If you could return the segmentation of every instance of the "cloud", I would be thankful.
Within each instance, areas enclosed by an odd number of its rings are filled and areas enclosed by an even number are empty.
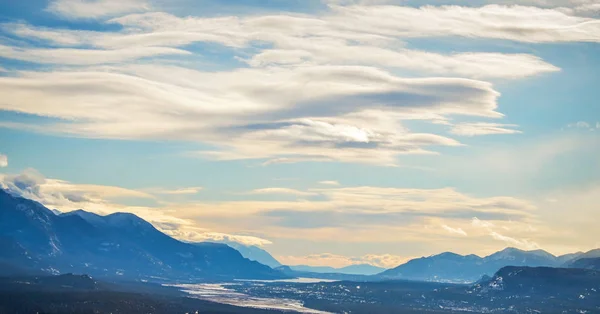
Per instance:
[[[59,118],[65,122],[31,126],[58,134],[121,139],[173,139],[199,141],[219,147],[219,151],[201,152],[201,156],[225,160],[238,159],[287,159],[331,160],[394,165],[396,155],[432,153],[426,146],[456,146],[461,144],[455,140],[435,134],[413,133],[397,126],[402,119],[438,120],[450,114],[498,117],[496,101],[498,95],[486,82],[448,78],[422,79],[403,79],[377,69],[362,67],[332,67],[270,68],[268,74],[261,70],[247,69],[230,72],[203,72],[170,66],[138,65],[119,69],[106,68],[102,71],[21,72],[17,77],[0,77],[0,90],[4,96],[0,103],[0,109]],[[238,121],[239,125],[231,125],[231,121]],[[201,87],[194,82],[205,82]],[[120,111],[113,110],[118,103]]]
[[[257,189],[248,192],[248,194],[287,194],[299,196],[308,196],[317,195],[314,193],[287,188],[273,187],[269,188],[265,188]]]
[[[526,240],[521,240],[506,236],[503,235],[493,231],[489,233],[494,239],[508,243],[508,244],[527,249],[539,249],[540,247],[537,243]]]
[[[511,129],[517,125],[511,124],[489,123],[480,122],[476,123],[462,123],[452,126],[450,133],[463,136],[474,136],[496,134],[515,134],[522,133],[520,130]]]
[[[7,174],[0,177],[0,186],[13,194],[34,200],[51,207],[72,206],[76,207],[87,202],[92,203],[103,203],[111,199],[133,198],[154,199],[152,195],[139,191],[114,186],[110,186],[86,184],[74,184],[66,181],[54,179],[48,179],[36,170],[30,168],[25,170],[20,174],[15,175]]]
[[[446,225],[442,225],[442,228],[452,234],[457,234],[463,236],[467,236],[467,234],[463,229],[459,228],[453,228]]]
[[[323,185],[338,186],[341,184],[337,181],[331,180],[327,180],[325,181],[320,181],[319,184]]]
[[[119,63],[148,57],[168,55],[189,55],[190,52],[179,49],[164,47],[141,47],[117,49],[112,50],[57,48],[48,49],[32,48],[22,48],[0,45],[0,57],[37,63],[68,65],[87,65],[102,64]]]
[[[183,195],[196,194],[200,192],[203,188],[204,187],[184,187],[186,188],[172,189],[151,189],[147,190],[148,192],[157,194],[178,195]]]
[[[224,242],[222,241],[236,242],[245,245],[263,247],[272,243],[271,241],[259,237],[242,235],[237,235],[214,232],[193,231],[190,229],[163,229],[164,232],[176,238],[191,242]]]
[[[476,227],[489,228],[495,227],[494,226],[494,224],[490,222],[481,220],[476,217],[473,217],[472,220],[472,225]]]
[[[568,124],[567,127],[568,128],[575,129],[579,129],[591,131],[596,131],[594,130],[600,129],[600,122],[593,123],[589,123],[584,121],[579,121],[577,122]]]
[[[485,221],[481,220],[476,217],[472,217],[472,226],[485,229],[489,236],[495,240],[504,242],[512,246],[529,250],[534,249],[538,249],[541,247],[536,243],[526,239],[519,239],[504,235],[501,234],[494,230],[497,226],[490,222]],[[527,223],[524,228],[528,231],[535,231],[537,230]],[[510,230],[510,228],[506,227],[505,230]]]
[[[322,253],[318,254],[312,254],[304,256],[284,256],[278,255],[277,259],[285,265],[298,265],[321,266],[328,266],[337,268],[359,264],[368,264],[385,268],[393,268],[407,261],[406,257],[387,254],[378,255],[376,254],[368,254],[360,256],[346,256],[330,253]]]
[[[331,7],[343,21],[354,19],[354,24],[345,24],[351,29],[365,29],[376,34],[409,37],[424,37],[457,36],[476,38],[482,38],[505,39],[526,42],[566,42],[570,41],[599,42],[600,38],[597,34],[600,27],[600,21],[593,19],[569,15],[557,10],[523,6],[487,5],[482,7],[442,6],[424,6],[417,8],[390,5],[372,6],[353,5],[349,6],[335,6]],[[526,24],[521,23],[525,17],[530,22]]]
[[[8,165],[8,157],[5,155],[4,154],[0,154],[0,168],[7,167]]]
[[[74,184],[63,180],[47,178],[32,168],[17,175],[0,174],[0,185],[11,192],[38,201],[47,206],[65,212],[81,208],[101,214],[120,212],[131,212],[147,220],[160,230],[183,241],[234,241],[250,245],[265,245],[273,241],[279,252],[290,243],[322,243],[336,248],[357,247],[379,248],[392,243],[398,248],[397,258],[386,262],[383,255],[372,255],[370,261],[363,255],[348,254],[348,258],[355,258],[351,263],[366,262],[382,266],[396,264],[406,256],[432,253],[450,248],[460,253],[483,253],[481,248],[499,248],[497,243],[529,249],[537,247],[552,248],[559,252],[567,252],[577,249],[583,250],[594,245],[587,235],[595,233],[595,226],[587,217],[593,215],[597,201],[597,188],[581,191],[561,191],[552,194],[556,201],[551,203],[545,201],[548,197],[544,195],[538,205],[529,201],[505,197],[472,197],[452,189],[411,189],[372,187],[359,187],[312,189],[307,191],[321,195],[317,200],[271,201],[253,200],[251,195],[240,201],[213,201],[174,203],[156,199],[156,207],[124,205],[118,202],[124,198],[154,200],[157,196],[143,192],[118,187],[78,184]],[[465,237],[458,244],[447,236],[448,232]],[[577,214],[563,209],[567,208],[577,208]],[[537,207],[544,208],[544,215],[537,213]],[[428,247],[427,253],[418,247]],[[572,243],[580,243],[580,247],[574,247]],[[574,230],[586,230],[583,234]],[[403,250],[410,249],[410,254]]]
[[[139,11],[145,11],[150,9],[150,7],[146,0],[51,0],[47,8],[48,11],[69,18],[76,19],[80,18],[93,19],[109,16],[113,16],[121,14]]]
[[[589,129],[591,127],[589,123],[582,121],[578,121],[578,122],[567,125],[567,127],[572,128],[578,128]]]
[[[138,0],[108,1],[57,0],[50,3],[49,10],[70,17],[104,18],[105,26],[119,26],[113,32],[41,27],[21,23],[3,23],[2,30],[15,36],[14,45],[0,46],[0,57],[53,65],[46,70],[18,70],[0,78],[0,109],[57,119],[47,124],[2,123],[2,126],[69,136],[137,140],[178,140],[199,142],[215,149],[191,153],[199,157],[221,160],[253,159],[264,165],[298,162],[346,162],[398,166],[398,156],[410,154],[437,154],[437,146],[462,146],[459,141],[444,135],[411,130],[404,125],[408,119],[446,125],[453,116],[503,118],[496,105],[499,94],[486,79],[517,79],[561,70],[536,56],[523,53],[475,52],[438,53],[407,48],[405,38],[455,36],[517,40],[529,42],[596,41],[597,20],[574,16],[555,10],[516,6],[491,5],[480,7],[441,6],[417,8],[391,5],[331,4],[328,10],[311,14],[259,14],[236,16],[194,16],[180,17],[164,12],[147,12],[123,15],[129,12],[148,10],[149,4]],[[198,60],[203,52],[188,46],[196,41],[226,47],[226,56],[248,64],[244,66],[223,62],[217,71],[187,66],[186,60]],[[451,134],[470,135],[520,132],[501,122],[455,125]],[[517,22],[528,17],[527,27]],[[418,74],[401,77],[405,72]],[[440,23],[422,23],[431,19]],[[31,47],[31,39],[40,47]]]

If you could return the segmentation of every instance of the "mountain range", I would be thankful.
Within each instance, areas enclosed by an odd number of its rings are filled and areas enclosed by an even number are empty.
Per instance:
[[[57,215],[37,202],[9,194],[5,190],[0,190],[0,265],[36,272],[57,273],[68,273],[73,272],[93,275],[151,279],[155,280],[210,280],[239,278],[244,279],[270,279],[285,278],[286,275],[267,266],[245,258],[236,250],[224,244],[209,243],[193,244],[185,243],[170,237],[159,231],[146,221],[130,213],[119,213],[103,216],[81,210]]]
[[[386,270],[370,265],[353,265],[342,268],[304,266],[284,266],[266,251],[256,246],[249,246],[234,242],[216,243],[185,243],[165,235],[146,221],[130,213],[116,213],[104,216],[82,210],[65,213],[49,209],[38,203],[0,190],[0,275],[28,273],[83,273],[108,277],[114,276],[158,281],[179,280],[191,281],[198,280],[265,279],[287,278],[297,276],[365,281],[384,280],[404,280],[454,282],[476,282],[484,276],[491,276],[504,266],[559,267],[597,269],[600,265],[600,249],[557,256],[542,250],[525,251],[513,248],[508,248],[485,257],[474,255],[461,255],[449,252],[415,259],[391,269]]]
[[[594,256],[600,252],[600,250],[595,250],[585,253],[578,253],[556,256],[542,250],[535,250],[527,251],[514,248],[508,248],[485,257],[480,257],[476,255],[461,255],[449,252],[411,260],[406,263],[385,271],[375,276],[381,279],[400,279],[424,281],[459,282],[475,282],[483,276],[491,276],[500,269],[507,266],[550,267],[571,267],[579,258]]]
[[[312,277],[318,277],[318,274],[332,274],[355,275],[375,275],[387,269],[368,264],[355,264],[337,268],[326,266],[293,265],[287,265],[286,272],[293,271]],[[235,249],[241,253],[243,257],[263,264],[275,269],[284,266],[267,251],[255,245],[247,245],[231,241],[224,240],[216,242],[226,244]]]

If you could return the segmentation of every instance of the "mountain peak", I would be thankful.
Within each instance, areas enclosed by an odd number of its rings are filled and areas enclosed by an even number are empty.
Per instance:
[[[150,224],[135,214],[122,212],[117,212],[115,213],[104,216],[105,220],[111,224],[112,225],[134,224],[135,225],[146,224]]]

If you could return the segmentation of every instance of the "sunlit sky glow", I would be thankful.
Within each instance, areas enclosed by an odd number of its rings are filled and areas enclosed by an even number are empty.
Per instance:
[[[340,266],[362,262],[390,268],[412,257],[449,251],[484,255],[503,248],[544,249],[555,255],[600,247],[598,222],[600,191],[600,6],[596,0],[447,0],[270,0],[36,0],[0,2],[0,181],[3,187],[63,212],[81,208],[103,214],[119,211],[134,212],[166,233],[185,241],[230,240],[264,247],[283,263]]]

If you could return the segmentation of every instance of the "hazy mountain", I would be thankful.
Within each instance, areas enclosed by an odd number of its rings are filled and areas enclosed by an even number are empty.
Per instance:
[[[383,272],[377,275],[377,277],[387,279],[402,279],[431,281],[454,282],[473,282],[478,280],[485,275],[491,276],[502,267],[509,266],[557,266],[561,264],[560,260],[553,255],[542,250],[525,251],[513,248],[507,248],[483,258],[475,255],[461,255],[449,252],[431,256],[414,259],[395,268]]]
[[[332,280],[345,281],[356,281],[360,282],[371,281],[377,281],[378,279],[373,276],[362,275],[358,274],[347,274],[336,272],[314,272],[308,271],[294,270],[288,266],[282,266],[275,268],[278,270],[287,275],[291,277],[308,278],[312,278]]]
[[[319,266],[297,265],[289,266],[291,270],[304,272],[323,273],[337,273],[355,275],[372,275],[380,273],[387,269],[367,264],[357,264],[355,265],[350,265],[345,267],[337,268],[325,266]]]
[[[185,243],[172,238],[155,229],[151,224],[133,214],[119,213],[103,216],[81,210],[65,214],[57,215],[37,202],[13,196],[0,189],[0,262],[32,269],[56,273],[78,272],[96,275],[162,279],[206,279],[229,278],[262,279],[283,277],[281,273],[259,263],[243,258],[239,252],[224,244],[207,243],[196,245]]]
[[[590,269],[600,271],[600,257],[595,257],[597,258],[581,258],[576,260],[569,264],[569,268],[573,268]]]
[[[568,262],[575,260],[579,258],[584,254],[586,254],[583,252],[578,252],[574,253],[566,254],[559,256],[557,256],[557,261],[562,265]]]
[[[251,245],[245,245],[237,242],[229,241],[220,241],[217,243],[223,243],[235,249],[240,252],[242,256],[253,261],[256,261],[260,263],[268,266],[274,268],[282,266],[272,255],[263,249],[257,246]]]
[[[439,254],[427,257],[423,257],[411,260],[395,268],[385,271],[375,276],[385,279],[402,279],[432,281],[448,281],[453,282],[474,281],[482,277],[486,272],[482,271],[483,259],[475,255],[470,255],[464,256],[449,252]]]
[[[577,256],[577,259],[584,258],[596,258],[600,257],[600,249],[595,249],[584,253]]]

